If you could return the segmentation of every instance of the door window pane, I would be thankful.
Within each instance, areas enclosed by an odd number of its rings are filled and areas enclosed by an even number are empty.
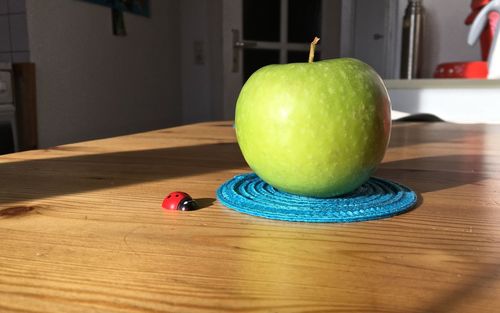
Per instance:
[[[246,49],[242,52],[244,53],[243,76],[245,82],[249,78],[251,74],[260,68],[266,65],[273,64],[279,64],[279,57],[280,53],[279,50],[250,49]]]
[[[301,63],[308,62],[309,55],[309,51],[293,51],[293,50],[287,52],[287,63],[297,63],[297,62]],[[319,51],[316,51],[314,55],[314,61],[318,61],[321,60],[321,56]]]
[[[280,20],[281,0],[243,0],[243,40],[266,41],[271,41],[280,42]]]
[[[321,27],[321,0],[289,0],[288,5],[288,41],[298,43],[308,43],[312,41],[315,36],[321,37],[320,31]]]

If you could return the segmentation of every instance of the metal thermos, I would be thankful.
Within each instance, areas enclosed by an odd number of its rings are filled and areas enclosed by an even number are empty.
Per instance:
[[[421,77],[422,51],[423,20],[424,16],[424,9],[422,5],[422,0],[408,0],[408,4],[406,8],[403,20],[402,45],[401,66],[400,77],[403,79],[412,79]]]

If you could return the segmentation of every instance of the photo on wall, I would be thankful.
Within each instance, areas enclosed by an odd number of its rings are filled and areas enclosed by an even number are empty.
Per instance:
[[[150,0],[81,0],[88,2],[97,4],[109,7],[115,10],[122,12],[126,12],[140,15],[148,17],[150,16]]]

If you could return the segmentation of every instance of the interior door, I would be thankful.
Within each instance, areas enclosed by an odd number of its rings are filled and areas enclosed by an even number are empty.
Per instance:
[[[372,66],[384,79],[388,79],[398,77],[399,71],[399,56],[400,52],[399,31],[400,27],[398,15],[399,3],[404,0],[347,0],[342,2],[342,15],[341,56],[346,57],[353,57],[361,60]]]
[[[223,0],[223,83],[224,119],[233,119],[236,100],[243,83],[252,73],[261,67],[270,64],[298,62],[307,62],[310,43],[316,35],[321,38],[320,42],[316,50],[315,60],[339,56],[340,34],[340,13],[341,5],[340,0]]]
[[[385,77],[386,62],[385,57],[386,40],[385,25],[385,14],[386,12],[385,5],[387,1],[358,0],[353,2],[355,6],[354,32],[357,36],[354,36],[354,49],[353,57],[362,60],[371,65],[379,73]]]

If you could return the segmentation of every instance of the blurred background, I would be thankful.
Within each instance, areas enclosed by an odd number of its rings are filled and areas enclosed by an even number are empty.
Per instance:
[[[497,109],[490,103],[498,94],[499,85],[496,80],[477,79],[443,80],[433,78],[438,65],[447,62],[482,61],[480,45],[470,46],[466,43],[469,27],[463,22],[471,12],[471,0],[416,1],[423,5],[421,36],[419,40],[419,76],[411,80],[401,78],[404,12],[411,1],[405,0],[123,0],[0,0],[0,153],[37,148],[44,148],[67,143],[119,135],[209,120],[233,119],[236,98],[244,80],[257,68],[272,63],[306,62],[310,41],[316,36],[321,37],[316,60],[338,57],[356,57],[372,65],[386,81],[395,107],[409,113],[427,112],[439,115],[446,120],[470,122],[490,122]],[[485,109],[475,109],[475,115],[467,111],[474,105],[485,100]]]

